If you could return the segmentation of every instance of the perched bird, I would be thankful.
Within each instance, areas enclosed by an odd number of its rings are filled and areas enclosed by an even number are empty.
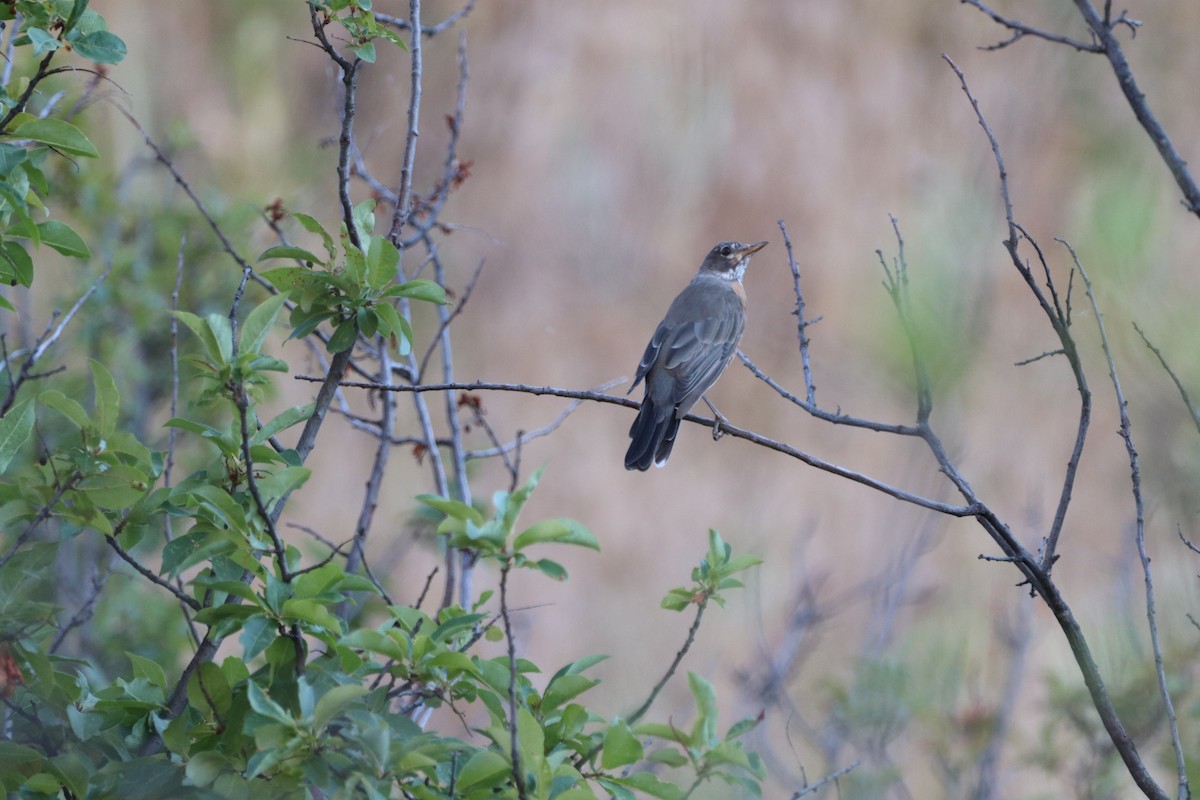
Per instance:
[[[639,364],[635,378],[627,394],[645,380],[645,395],[638,414],[630,430],[631,443],[625,457],[625,468],[645,471],[653,463],[661,468],[667,462],[682,418],[715,382],[726,368],[735,352],[745,326],[745,295],[742,280],[751,255],[766,246],[767,241],[752,243],[720,242],[709,252],[692,281],[674,300],[652,337]]]

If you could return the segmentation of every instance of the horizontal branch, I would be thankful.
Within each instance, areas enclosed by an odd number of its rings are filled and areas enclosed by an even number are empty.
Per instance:
[[[825,461],[784,443],[722,421],[719,427],[720,432],[785,454],[816,468],[861,484],[899,500],[944,514],[959,517],[973,517],[987,511],[981,504],[953,505],[911,493],[863,474]],[[357,381],[341,381],[338,386],[370,390],[412,393],[448,391],[501,391],[606,403],[636,409],[641,406],[638,402],[627,397],[609,395],[602,392],[523,384],[483,382],[406,385],[394,385]],[[686,414],[682,420],[709,427],[714,425],[714,420],[694,414]],[[299,375],[294,379],[309,382],[321,382],[323,378]]]

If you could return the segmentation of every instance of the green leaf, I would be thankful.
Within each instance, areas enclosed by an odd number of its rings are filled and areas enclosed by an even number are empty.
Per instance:
[[[544,542],[553,542],[583,546],[599,551],[600,547],[596,538],[585,526],[575,520],[563,518],[562,519],[544,520],[533,524],[516,537],[513,544],[514,551],[519,551],[529,545]]]
[[[276,245],[267,249],[258,257],[257,262],[273,259],[291,259],[324,265],[325,262],[309,250],[295,246],[287,245]]]
[[[722,566],[721,571],[721,575],[730,575],[761,564],[763,563],[763,558],[749,554],[740,554],[730,558],[727,563]]]
[[[405,356],[411,351],[413,332],[408,320],[401,316],[388,301],[376,303],[373,307],[378,317],[382,330],[382,334],[396,336],[396,348],[399,355]]]
[[[190,706],[203,712],[210,712],[217,718],[224,716],[229,710],[232,700],[232,691],[227,679],[219,666],[211,662],[205,662],[190,676],[187,687],[187,695]]]
[[[637,772],[618,780],[623,784],[635,788],[644,793],[663,800],[682,800],[685,796],[684,791],[676,785],[663,781],[651,772]]]
[[[730,728],[725,737],[726,741],[735,739],[756,728],[762,721],[764,717],[764,712],[760,712],[759,717],[746,718],[736,723]]]
[[[313,216],[300,212],[293,212],[292,216],[304,229],[311,233],[318,234],[321,238],[330,262],[334,260],[336,253],[333,238],[324,227]]]
[[[294,725],[294,721],[291,715],[281,706],[269,697],[257,683],[250,680],[247,684],[247,698],[252,709],[261,715],[290,727]]]
[[[568,577],[566,569],[560,564],[550,559],[542,559],[530,563],[531,567],[540,571],[550,578],[561,582],[566,581]]]
[[[35,418],[35,409],[31,399],[27,398],[11,408],[7,414],[0,420],[0,473],[4,472],[12,460],[20,451],[29,439],[33,429]]]
[[[227,774],[235,767],[231,758],[217,751],[211,750],[201,750],[192,755],[187,762],[185,769],[186,776],[193,785],[200,787],[205,787],[212,783],[223,774]]]
[[[326,344],[327,351],[334,354],[349,350],[355,342],[359,331],[353,319],[340,321]]]
[[[358,58],[367,63],[374,63],[376,59],[376,49],[373,41],[367,41],[351,48]]]
[[[212,329],[204,319],[193,313],[180,310],[171,312],[192,331],[200,340],[205,350],[213,361],[222,361],[220,355],[223,349],[217,340]]]
[[[34,119],[23,123],[4,137],[13,140],[28,140],[45,144],[66,154],[84,157],[98,157],[99,153],[95,147],[77,127],[60,119],[49,117],[42,119]]]
[[[416,279],[390,288],[383,293],[382,297],[406,297],[444,306],[448,302],[444,288],[435,282],[424,279]]]
[[[95,396],[96,420],[96,427],[101,436],[111,435],[115,429],[119,410],[119,393],[111,373],[99,362],[93,359],[88,359],[92,371]]]
[[[313,715],[313,731],[320,734],[332,719],[338,715],[357,699],[369,693],[369,689],[365,686],[359,684],[337,685],[325,693],[317,703]]]
[[[682,767],[689,763],[687,758],[684,754],[677,750],[672,748],[662,748],[648,755],[647,760],[654,762],[665,764],[672,767]]]
[[[541,709],[545,712],[559,707],[568,701],[587,691],[599,683],[599,680],[576,674],[567,674],[552,680],[547,686],[542,698]]]
[[[399,252],[393,244],[385,238],[380,236],[375,236],[371,238],[367,255],[367,271],[366,278],[368,286],[374,289],[381,289],[396,278],[400,257]]]
[[[31,286],[33,274],[33,265],[32,258],[21,244],[13,241],[2,241],[0,245],[0,276],[4,283],[21,285],[27,287]],[[16,309],[5,301],[11,311]]]
[[[37,225],[42,243],[46,244],[65,256],[80,258],[87,258],[91,255],[90,250],[82,238],[71,228],[63,222],[55,220],[50,220]]]
[[[352,218],[359,242],[365,245],[369,243],[375,224],[374,210],[376,203],[374,199],[368,199],[355,206],[352,212]]]
[[[257,306],[247,317],[242,326],[240,341],[241,352],[259,352],[262,344],[274,323],[286,299],[284,294],[276,294]]]
[[[70,39],[72,46],[80,56],[100,64],[115,64],[123,60],[127,52],[126,43],[119,37],[106,30],[97,30]]]
[[[472,630],[487,615],[481,614],[465,614],[450,619],[442,623],[429,635],[434,642],[447,642],[454,636],[464,631]]]
[[[613,719],[605,734],[603,746],[601,765],[603,769],[612,769],[632,764],[643,758],[644,751],[640,742],[634,735],[629,726],[623,719],[618,717]]]
[[[227,364],[232,356],[232,329],[230,318],[216,312],[208,314],[205,318],[205,322],[212,334],[213,339],[217,345],[217,352],[214,356],[214,360],[221,364]]]
[[[251,441],[253,445],[261,444],[299,422],[306,421],[310,418],[315,407],[315,402],[301,406],[295,406],[285,410],[266,424],[252,436]]]
[[[692,730],[692,738],[693,744],[703,747],[713,747],[717,742],[717,703],[715,690],[711,682],[694,672],[688,672],[688,683],[696,702],[698,716]]]
[[[229,553],[237,549],[237,544],[228,531],[218,531],[206,525],[195,525],[185,534],[174,539],[163,547],[162,572],[169,575],[175,575],[193,565],[207,560],[218,555]]]
[[[405,661],[408,657],[408,653],[400,643],[387,634],[377,630],[367,629],[358,629],[343,637],[339,641],[338,645],[377,654],[398,661]]]
[[[498,786],[507,780],[511,772],[511,766],[508,760],[495,751],[481,749],[476,751],[462,768],[456,783],[457,790],[465,796],[469,792],[476,789],[483,790]]]
[[[29,36],[30,43],[34,48],[34,55],[39,56],[58,49],[60,43],[57,38],[45,30],[35,27],[30,27],[24,32]]]
[[[499,517],[498,521],[505,535],[511,532],[524,505],[536,487],[545,468],[540,466],[531,476],[528,481],[511,493],[501,492],[496,492],[494,496],[494,503]]]
[[[677,611],[681,611],[688,607],[693,601],[695,594],[691,591],[682,587],[677,587],[670,590],[660,603],[661,607],[668,610]]]
[[[450,517],[463,520],[469,520],[478,525],[482,525],[485,519],[481,512],[473,507],[459,501],[436,495],[422,494],[416,496],[416,500]]]
[[[341,633],[341,621],[335,616],[322,604],[315,600],[294,598],[286,601],[283,605],[281,615],[285,620],[297,620],[305,622],[335,633]]]
[[[92,423],[90,418],[81,405],[73,399],[67,397],[57,390],[48,390],[41,393],[38,398],[42,404],[57,411],[65,416],[79,428],[84,429],[90,427]]]

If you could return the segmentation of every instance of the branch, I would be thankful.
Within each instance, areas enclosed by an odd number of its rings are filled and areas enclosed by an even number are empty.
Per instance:
[[[1041,568],[1049,575],[1057,558],[1057,546],[1064,524],[1090,423],[1092,397],[1075,342],[1070,332],[1069,311],[1069,294],[1066,308],[1061,304],[1051,279],[1048,264],[1041,249],[1015,220],[1009,192],[1007,173],[998,142],[969,87],[963,73],[949,57],[943,54],[943,58],[959,79],[962,90],[968,99],[989,142],[998,169],[1000,193],[1004,208],[1009,235],[1005,245],[1013,264],[1035,297],[1059,339],[1062,351],[1070,366],[1080,398],[1080,410],[1075,439],[1065,472],[1056,511],[1040,555]],[[1033,246],[1044,271],[1051,295],[1048,299],[1036,282],[1029,266],[1020,256],[1018,249],[1021,238],[1027,241]]]
[[[807,795],[818,791],[830,782],[835,782],[841,777],[845,775],[860,765],[860,761],[856,760],[847,766],[825,777],[813,784],[809,784],[797,791],[791,796],[790,800],[797,800]]]
[[[396,194],[397,200],[389,233],[389,239],[399,247],[401,231],[408,220],[411,199],[416,145],[419,134],[419,119],[422,88],[422,46],[420,16],[421,9],[420,0],[409,0],[410,17],[409,22],[411,35],[409,44],[411,68],[410,99],[408,110],[408,123],[401,171],[400,184]]]
[[[1175,711],[1167,681],[1161,642],[1156,619],[1156,607],[1150,562],[1145,543],[1145,519],[1139,458],[1133,441],[1126,400],[1120,383],[1100,310],[1093,291],[1092,284],[1075,251],[1069,243],[1060,239],[1061,243],[1067,248],[1083,281],[1096,321],[1108,367],[1120,418],[1120,435],[1126,447],[1131,469],[1131,486],[1135,507],[1135,539],[1144,578],[1147,618],[1160,695],[1168,722],[1176,763],[1179,799],[1190,797],[1186,764]]]
[[[783,218],[776,222],[781,231],[784,241],[789,269],[792,275],[796,306],[792,313],[797,317],[797,330],[807,404],[815,408],[815,386],[812,378],[809,351],[810,340],[807,335],[807,327],[819,320],[809,321],[805,318],[805,303],[801,285],[801,279],[799,267],[794,257],[792,243]]]
[[[988,51],[993,51],[1003,49],[1025,37],[1029,36],[1069,46],[1079,51],[1097,53],[1103,52],[1103,48],[1094,41],[1090,42],[1085,42],[1049,32],[1026,25],[1018,21],[1004,17],[978,0],[960,0],[965,4],[974,7],[1002,26],[1010,30],[1012,34],[1009,38],[996,44],[979,48]]]
[[[1153,345],[1140,327],[1135,322],[1133,326],[1146,346],[1155,356],[1174,383],[1199,433],[1200,433],[1200,410],[1192,402],[1187,390],[1178,376],[1170,366],[1159,349]]]
[[[453,13],[441,22],[434,25],[422,25],[420,29],[422,34],[428,38],[435,36],[454,26],[459,21],[467,16],[476,6],[477,0],[469,0],[464,7]],[[390,25],[399,30],[412,30],[412,25],[409,21],[402,18],[376,12],[375,19],[382,24]]]
[[[122,114],[142,137],[146,145],[155,153],[156,159],[166,167],[176,183],[185,193],[220,241],[222,248],[238,265],[244,271],[250,270],[252,279],[261,286],[274,293],[274,287],[255,272],[247,260],[239,254],[216,221],[168,156],[157,145],[132,114],[117,105],[117,110]]]
[[[499,587],[500,610],[506,637],[509,674],[508,679],[508,696],[510,711],[508,725],[510,735],[511,769],[519,800],[526,800],[527,796],[518,743],[518,707],[516,690],[517,674],[517,661],[515,653],[515,645],[507,601],[507,582],[512,566],[512,559],[509,555],[502,563]]]
[[[110,261],[106,266],[102,274],[88,287],[56,325],[49,326],[38,339],[30,353],[21,364],[20,372],[10,380],[8,396],[0,407],[0,417],[7,413],[15,401],[17,393],[23,383],[35,377],[32,371],[46,352],[61,336],[71,321],[84,304],[97,290],[110,274],[112,266]],[[7,369],[9,360],[17,354],[6,357],[0,367],[0,371]]]
[[[789,445],[732,424],[721,423],[721,430],[732,436],[787,455],[819,469],[864,485],[900,500],[944,514],[958,517],[977,516],[986,510],[981,504],[953,505],[911,493],[865,475],[822,460]],[[625,397],[608,395],[601,392],[519,384],[482,382],[442,384],[402,385],[387,385],[355,381],[344,381],[339,384],[346,387],[419,394],[432,391],[507,391],[541,396],[545,395],[606,403],[633,409],[639,408],[637,401]],[[710,428],[713,420],[689,413],[681,419]],[[294,379],[305,381],[316,381],[321,379],[302,375]]]

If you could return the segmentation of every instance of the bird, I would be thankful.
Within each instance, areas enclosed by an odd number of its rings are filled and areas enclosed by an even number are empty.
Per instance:
[[[766,240],[749,244],[734,241],[719,242],[707,255],[694,278],[673,301],[647,346],[627,395],[645,380],[645,394],[629,433],[631,440],[625,459],[625,469],[645,471],[653,464],[661,468],[666,464],[675,441],[680,421],[721,375],[731,360],[745,327],[746,305],[742,281],[751,255],[767,245]]]

